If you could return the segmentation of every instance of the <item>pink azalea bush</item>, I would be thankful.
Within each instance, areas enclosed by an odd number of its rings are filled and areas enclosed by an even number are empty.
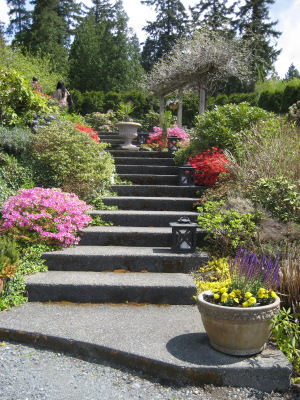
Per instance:
[[[63,192],[59,189],[48,189],[37,187],[29,189],[20,189],[18,194],[9,198],[4,204],[2,208],[3,216],[3,227],[11,231],[17,239],[59,246],[67,247],[78,243],[80,239],[76,235],[78,230],[88,225],[91,221],[91,217],[86,212],[92,208],[81,200],[73,193],[69,193]]]
[[[187,146],[190,140],[189,137],[191,136],[185,130],[180,128],[175,124],[172,128],[168,128],[166,133],[164,132],[162,128],[157,126],[153,127],[153,131],[154,132],[149,135],[148,144],[156,150],[162,150],[162,149],[167,147],[167,138],[172,136],[176,136],[180,138],[181,138],[181,145],[186,146]]]

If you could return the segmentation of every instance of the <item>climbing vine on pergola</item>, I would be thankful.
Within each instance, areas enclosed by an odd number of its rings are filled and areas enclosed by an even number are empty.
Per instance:
[[[160,112],[162,117],[164,110],[164,97],[169,94],[178,91],[178,99],[179,103],[178,112],[178,124],[181,125],[182,119],[182,97],[183,89],[188,88],[196,89],[200,92],[199,113],[203,114],[205,107],[205,96],[206,88],[214,82],[220,82],[225,80],[230,76],[235,76],[244,81],[249,75],[249,70],[248,68],[251,54],[246,43],[235,39],[227,39],[223,34],[203,29],[200,31],[195,31],[192,37],[183,39],[177,42],[171,51],[156,64],[146,78],[146,88],[154,95],[160,97]]]

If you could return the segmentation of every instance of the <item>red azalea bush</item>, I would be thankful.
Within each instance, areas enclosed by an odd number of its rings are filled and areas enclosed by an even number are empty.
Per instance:
[[[78,123],[74,123],[74,125],[78,130],[86,133],[89,134],[90,137],[97,142],[99,142],[99,138],[97,132],[95,132],[92,128],[88,128],[87,126],[82,125]]]
[[[188,161],[192,166],[196,168],[195,175],[195,183],[198,185],[214,186],[218,179],[220,174],[229,172],[226,166],[229,162],[221,149],[215,147],[210,150],[198,153],[195,157],[190,157]]]

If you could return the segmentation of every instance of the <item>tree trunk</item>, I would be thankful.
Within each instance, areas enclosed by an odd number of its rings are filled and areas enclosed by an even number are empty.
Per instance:
[[[181,88],[178,88],[178,101],[177,118],[177,123],[179,127],[182,127],[182,120],[183,102],[183,87],[179,87]]]

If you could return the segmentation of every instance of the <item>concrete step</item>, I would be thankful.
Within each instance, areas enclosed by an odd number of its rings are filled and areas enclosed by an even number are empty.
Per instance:
[[[80,246],[119,246],[142,247],[149,247],[153,248],[162,247],[166,247],[171,248],[172,242],[172,235],[171,228],[157,227],[131,227],[109,226],[98,226],[90,227],[81,230],[80,235],[81,239],[79,243]],[[204,237],[206,235],[206,231],[202,229],[197,229],[197,247],[202,246]]]
[[[117,165],[154,165],[175,166],[173,158],[160,158],[148,157],[150,158],[142,157],[114,157],[115,163]]]
[[[111,144],[112,147],[115,146],[122,144],[124,144],[124,140],[123,140],[119,138],[115,138],[103,139],[101,137],[100,141],[103,143],[107,143]]]
[[[167,185],[112,185],[111,190],[116,193],[120,196],[139,196],[143,197],[147,196],[152,197],[191,197],[200,199],[202,195],[207,188],[203,186],[189,186]]]
[[[160,304],[179,304],[183,305],[194,304],[195,300],[193,298],[196,294],[196,288],[192,277],[185,274],[135,273],[89,272],[49,271],[45,273],[39,273],[28,276],[25,279],[28,296],[28,300],[34,302],[46,302],[50,301],[54,302],[67,301],[78,303],[124,303],[128,302]]]
[[[195,207],[192,205],[200,200],[197,198],[191,198],[158,197],[152,197],[130,196],[112,196],[103,198],[104,205],[113,206],[117,206],[119,210],[156,210],[161,211],[165,210],[174,211],[196,211]]]
[[[124,157],[151,158],[169,158],[173,159],[174,155],[172,153],[165,151],[167,152],[151,151],[145,151],[140,149],[139,151],[134,151],[118,149],[108,149],[109,153],[114,157]]]
[[[100,272],[107,271],[124,270],[132,272],[139,272],[143,271],[161,273],[188,273],[192,270],[197,269],[207,263],[208,258],[206,252],[184,253],[173,253],[170,248],[158,247],[154,248],[150,247],[139,247],[115,246],[79,246],[51,252],[46,252],[42,255],[49,270],[62,271],[89,271]]]
[[[149,165],[116,165],[116,172],[120,175],[124,174],[153,175],[178,175],[178,167],[176,166],[171,166]]]
[[[133,184],[154,185],[177,185],[179,180],[177,175],[166,175],[144,174],[118,174],[121,180],[125,181],[129,181],[133,183]]]
[[[113,139],[120,139],[120,137],[118,133],[101,133],[103,134],[98,134],[99,138],[104,140]]]
[[[211,347],[196,306],[189,305],[158,306],[129,304],[123,305],[102,304],[28,303],[0,313],[0,340],[25,343],[37,346],[92,359],[112,362],[121,367],[126,367],[164,381],[178,385],[192,384],[197,386],[209,385],[248,388],[251,388],[265,392],[279,392],[289,390],[292,368],[283,353],[273,346],[266,347],[261,354],[245,357],[230,356],[216,351]],[[187,394],[187,398],[200,399],[199,395]],[[254,393],[249,389],[249,399],[255,397]],[[217,398],[222,399],[222,387]],[[266,394],[267,398],[280,399]],[[204,398],[211,398],[208,387],[208,395]]]
[[[197,212],[167,211],[162,211],[120,210],[92,210],[89,215],[96,216],[100,216],[104,222],[110,222],[116,226],[124,226],[161,227],[169,227],[169,223],[178,221],[179,217],[185,216],[189,218],[193,222],[197,222]]]

